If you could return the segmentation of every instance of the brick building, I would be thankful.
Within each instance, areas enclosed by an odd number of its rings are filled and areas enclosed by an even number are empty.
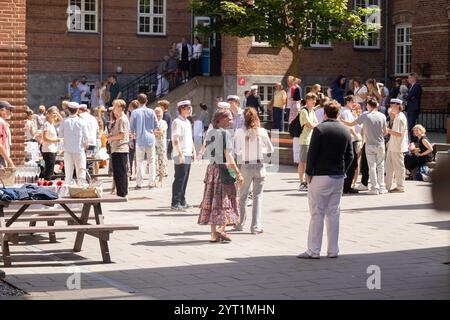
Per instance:
[[[195,18],[187,8],[188,0],[137,0],[131,1],[109,0],[7,0],[0,2],[0,99],[8,99],[19,107],[12,126],[17,129],[22,127],[20,107],[26,102],[35,109],[40,102],[47,105],[58,104],[67,92],[67,86],[72,79],[87,74],[89,82],[104,78],[108,74],[118,72],[119,82],[123,84],[154,67],[166,53],[171,43],[179,41],[182,36],[191,37]],[[326,89],[337,75],[343,74],[349,78],[358,76],[364,79],[370,77],[389,82],[397,76],[404,76],[410,71],[418,71],[424,88],[423,109],[448,109],[450,101],[450,5],[448,0],[385,0],[351,0],[350,4],[366,6],[375,4],[381,7],[381,20],[382,28],[377,37],[370,40],[355,42],[321,42],[302,50],[299,67],[304,89],[318,82]],[[222,63],[223,94],[236,93],[241,94],[253,83],[260,84],[263,100],[270,100],[272,84],[286,78],[291,59],[291,53],[287,49],[271,48],[250,38],[241,39],[222,36]],[[16,145],[23,143],[20,129],[14,133]]]

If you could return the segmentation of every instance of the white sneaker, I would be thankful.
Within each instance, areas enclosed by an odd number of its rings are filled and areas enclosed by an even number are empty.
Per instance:
[[[379,194],[387,194],[388,192],[388,190],[386,189],[381,189],[379,192]]]
[[[359,191],[367,191],[368,189],[369,188],[361,183],[359,183],[354,189],[358,190]]]
[[[313,255],[308,254],[308,252],[304,252],[296,256],[297,258],[302,259],[320,259],[320,256],[318,255],[313,254]]]
[[[372,190],[369,190],[368,193],[370,195],[379,195],[379,191],[376,189]]]

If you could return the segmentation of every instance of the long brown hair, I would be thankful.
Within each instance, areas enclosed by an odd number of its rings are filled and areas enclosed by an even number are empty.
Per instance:
[[[253,108],[248,108],[244,110],[244,122],[245,126],[248,130],[258,128],[260,125],[259,117],[255,109]]]

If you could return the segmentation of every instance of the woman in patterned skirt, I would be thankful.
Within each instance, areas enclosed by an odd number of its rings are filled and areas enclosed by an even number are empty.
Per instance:
[[[199,225],[211,225],[211,237],[210,242],[231,241],[229,237],[225,232],[226,225],[233,225],[239,222],[239,210],[236,187],[236,182],[242,185],[243,179],[231,153],[232,149],[232,138],[229,132],[225,129],[229,127],[232,122],[232,114],[227,110],[215,114],[212,123],[214,129],[209,131],[206,138],[206,157],[210,160],[204,180],[205,184],[203,199],[200,205],[200,214],[198,220]],[[231,177],[236,174],[235,180]]]
[[[157,118],[158,126],[158,130],[155,131],[156,143],[156,155],[157,181],[156,186],[160,188],[163,182],[163,178],[167,176],[167,134],[168,126],[167,122],[163,118],[163,109],[159,106],[154,109]]]

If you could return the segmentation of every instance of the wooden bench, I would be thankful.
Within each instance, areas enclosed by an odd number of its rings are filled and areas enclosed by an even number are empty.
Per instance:
[[[11,266],[11,257],[9,247],[9,242],[18,242],[18,234],[41,233],[49,233],[52,241],[56,241],[55,232],[76,232],[77,234],[73,250],[75,252],[81,251],[82,246],[85,234],[98,238],[104,263],[110,263],[111,261],[108,245],[109,236],[113,231],[132,230],[138,230],[140,227],[129,224],[114,224],[108,225],[104,223],[101,203],[115,203],[126,202],[127,199],[111,195],[107,195],[102,198],[79,199],[69,198],[62,198],[55,200],[27,200],[7,202],[0,201],[0,238],[2,250],[2,254],[4,266]],[[35,204],[51,205],[59,204],[64,210],[64,216],[54,215],[55,210],[48,210],[46,214],[41,211],[42,213],[32,216],[22,216],[27,210],[29,206]],[[41,221],[47,221],[48,226],[21,226],[23,227],[11,226],[17,222],[26,222],[35,223]],[[12,204],[21,206],[15,213],[11,212],[6,219],[4,208]],[[70,204],[82,204],[81,216],[77,216],[67,205]],[[69,225],[54,226],[55,221],[67,221]],[[89,219],[95,219],[95,224],[88,224]],[[94,211],[94,216],[90,217],[90,211]],[[32,213],[38,210],[31,210]]]

